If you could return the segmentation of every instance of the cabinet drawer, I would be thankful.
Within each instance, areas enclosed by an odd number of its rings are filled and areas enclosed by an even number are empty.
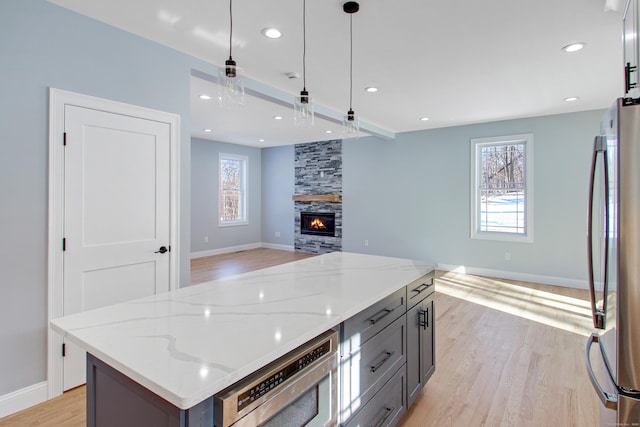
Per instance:
[[[349,420],[345,425],[347,427],[362,427],[367,426],[380,427],[395,426],[399,421],[406,411],[405,383],[404,368],[400,368],[393,376],[368,403]]]
[[[376,394],[380,389],[394,374],[401,366],[405,367],[406,357],[406,316],[403,315],[382,331],[352,353],[346,356],[342,363],[342,387],[343,393],[342,397],[343,419],[347,419]]]
[[[413,282],[406,287],[407,291],[407,308],[409,309],[421,301],[430,294],[435,291],[435,270],[418,279]]]
[[[404,287],[389,296],[350,318],[343,323],[343,329],[342,334],[344,346],[344,351],[347,353],[353,351],[362,345],[372,337],[394,321],[400,316],[406,313],[406,288]]]

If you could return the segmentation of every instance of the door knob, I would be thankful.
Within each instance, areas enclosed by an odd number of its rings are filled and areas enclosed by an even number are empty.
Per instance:
[[[168,250],[168,248],[164,246],[161,246],[158,251],[153,252],[155,253],[159,253],[163,254],[169,251],[170,251],[170,246]]]

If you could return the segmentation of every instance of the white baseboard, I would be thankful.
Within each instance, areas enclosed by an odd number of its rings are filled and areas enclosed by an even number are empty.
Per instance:
[[[285,245],[281,245],[268,243],[258,242],[260,243],[255,243],[236,246],[223,248],[204,251],[194,252],[191,253],[190,258],[193,259],[223,254],[247,250],[262,248],[266,248],[287,251],[293,252],[295,250],[293,246]]]
[[[481,268],[446,264],[438,264],[438,270],[457,272],[494,278],[515,280],[543,284],[553,285],[581,289],[588,289],[588,282],[585,280],[581,280],[557,277],[539,275]]]
[[[197,252],[192,252],[190,256],[192,259],[218,255],[246,250],[255,249],[262,247],[262,243],[253,243],[251,244],[247,244],[224,248],[210,250]]]
[[[266,243],[262,242],[261,247],[271,249],[293,252],[295,251],[295,250],[294,246]]]
[[[2,418],[46,401],[48,398],[48,386],[46,381],[44,382],[38,383],[10,393],[0,396],[0,418]]]

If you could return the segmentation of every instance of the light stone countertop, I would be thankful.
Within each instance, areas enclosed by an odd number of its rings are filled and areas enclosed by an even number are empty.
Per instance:
[[[354,315],[434,269],[436,265],[426,262],[342,252],[334,252],[243,274],[51,320],[52,329],[179,408],[187,409]]]

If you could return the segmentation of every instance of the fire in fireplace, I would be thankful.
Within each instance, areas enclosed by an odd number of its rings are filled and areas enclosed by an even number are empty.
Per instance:
[[[335,236],[335,213],[303,212],[302,211],[301,215],[301,234],[328,236]]]

